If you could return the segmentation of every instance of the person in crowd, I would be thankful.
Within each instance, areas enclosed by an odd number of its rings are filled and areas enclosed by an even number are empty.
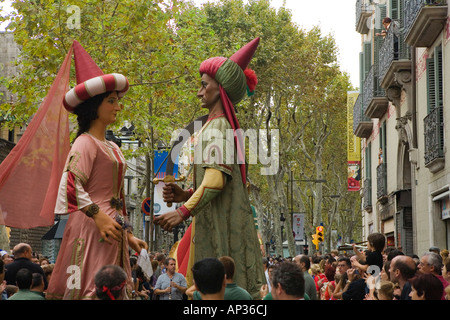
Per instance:
[[[443,278],[448,282],[450,282],[450,258],[447,258],[443,260],[443,264],[442,273]]]
[[[20,243],[15,246],[13,250],[14,260],[12,263],[6,265],[6,270],[5,279],[8,285],[16,285],[16,275],[19,270],[23,268],[29,269],[31,273],[39,273],[44,276],[44,271],[42,269],[39,264],[34,263],[31,261],[32,257],[32,249],[30,245],[26,243]],[[44,277],[45,289],[47,288],[48,284],[47,279]]]
[[[444,249],[440,251],[440,256],[441,256],[443,261],[448,258],[449,258],[449,250],[445,249]]]
[[[443,288],[441,295],[442,300],[445,300],[446,293],[444,292],[445,288],[449,286],[449,282],[442,276],[442,266],[443,266],[441,257],[438,253],[430,251],[424,254],[420,259],[419,268],[419,272],[425,274],[431,273],[435,276],[441,281]]]
[[[157,300],[157,297],[160,298],[154,294],[154,291],[157,280],[156,272],[158,268],[159,264],[157,260],[153,260],[151,261],[153,273],[151,277],[150,278],[149,285],[150,283],[150,300]]]
[[[313,263],[311,266],[311,274],[313,278],[315,283],[316,289],[317,295],[316,293],[318,300],[320,296],[320,291],[321,285],[323,281],[326,277],[325,275],[322,271],[320,267],[320,264],[316,263]]]
[[[409,280],[415,276],[417,270],[416,265],[414,261],[411,257],[404,255],[400,255],[393,258],[391,262],[389,272],[391,281],[398,284],[401,291],[400,298],[399,300],[411,300],[410,294],[411,290],[411,286]]]
[[[375,285],[370,287],[369,292],[366,296],[365,300],[393,300],[394,298],[394,294],[395,284],[389,281],[381,280],[379,284],[376,287]]]
[[[271,281],[272,277],[273,269],[276,265],[275,263],[271,263],[273,264],[269,264],[267,272],[268,272],[268,275],[269,279],[267,284],[263,284],[261,287],[260,292],[260,298],[264,300],[272,300],[271,289],[272,288],[271,284],[272,282]],[[269,283],[270,285],[270,291],[269,288]]]
[[[4,281],[5,271],[4,262],[1,258],[0,261],[0,300],[7,300],[8,296],[6,290],[7,283],[5,279]]]
[[[78,131],[67,158],[61,178],[54,212],[58,215],[69,215],[64,234],[47,293],[47,299],[82,300],[95,299],[96,291],[94,280],[95,273],[104,265],[117,264],[129,275],[128,290],[131,297],[132,286],[129,259],[129,249],[139,252],[143,249],[149,249],[146,242],[134,236],[128,220],[124,192],[124,180],[126,169],[126,161],[118,145],[106,139],[106,129],[115,122],[123,107],[118,100],[125,95],[129,88],[129,83],[125,76],[118,74],[105,75],[79,43],[74,40],[72,47],[74,55],[77,85],[65,94],[63,103],[67,111],[77,116]]]
[[[410,294],[411,300],[441,300],[444,293],[444,301],[445,299],[445,293],[441,281],[434,274],[430,273],[418,273],[416,276],[409,280],[411,284],[411,290]]]
[[[380,233],[373,233],[368,235],[367,241],[368,251],[367,256],[360,252],[353,243],[353,249],[355,253],[356,257],[352,262],[352,266],[358,268],[363,272],[367,272],[370,268],[371,272],[375,265],[378,269],[378,274],[383,267],[383,252],[385,248],[386,238],[384,234]]]
[[[160,253],[156,255],[156,260],[158,263],[158,267],[155,273],[154,273],[157,279],[161,274],[166,272],[165,265],[166,256],[164,253]]]
[[[234,279],[235,272],[236,268],[235,267],[235,263],[234,259],[228,256],[219,257],[219,260],[224,266],[226,278],[226,286],[224,300],[253,300],[252,296],[244,289],[238,286]]]
[[[380,280],[389,281],[390,281],[390,272],[389,274],[390,265],[391,261],[385,261],[383,265],[383,267],[380,273]]]
[[[345,256],[340,256],[338,259],[337,269],[336,271],[339,275],[340,273],[339,279],[331,297],[332,300],[341,300],[343,291],[347,283],[348,278],[347,274],[347,270],[351,268],[351,262],[349,257]]]
[[[175,272],[176,266],[176,260],[173,258],[167,258],[165,261],[165,266],[166,272],[160,275],[157,280],[155,287],[154,293],[160,296],[160,300],[183,300],[183,295],[187,289],[187,283],[185,277],[181,273]]]
[[[32,276],[32,284],[30,290],[34,292],[35,292],[45,298],[44,287],[45,286],[44,281],[44,277],[42,274],[38,273],[33,273]]]
[[[269,259],[264,257],[262,258],[263,262],[264,272],[266,280],[266,284],[265,284],[268,288],[269,293],[271,290],[271,284],[269,278],[269,274],[268,267],[272,265],[269,260]]]
[[[390,250],[387,256],[387,261],[392,261],[393,258],[399,255],[404,255],[404,253],[400,250],[396,248],[392,248],[392,250]]]
[[[429,249],[429,252],[433,252],[439,255],[440,254],[440,250],[439,248],[435,246],[431,246]]]
[[[46,266],[44,265],[49,265],[51,264],[49,259],[46,257],[42,257],[39,259],[39,263],[41,267]]]
[[[311,300],[316,300],[318,299],[317,295],[317,291],[315,282],[313,278],[309,272],[311,266],[311,262],[308,256],[306,255],[298,255],[294,258],[294,262],[300,267],[304,274],[305,288],[305,292],[307,293]]]
[[[16,284],[19,290],[15,294],[8,298],[8,300],[45,300],[45,298],[39,293],[35,291],[30,290],[32,284],[33,276],[31,271],[27,268],[21,268],[16,272],[15,276]],[[29,261],[32,263],[34,262]]]
[[[13,262],[14,260],[12,255],[8,253],[9,252],[5,250],[1,250],[0,253],[1,259],[4,263],[6,265]]]
[[[51,276],[54,268],[54,264],[43,264],[45,265],[41,265],[41,267],[44,273],[44,275],[48,283],[50,283]]]
[[[342,295],[342,300],[362,300],[365,298],[366,290],[366,284],[365,279],[361,276],[362,270],[353,267],[347,270],[347,276],[348,280],[346,285],[343,290]]]
[[[224,300],[226,287],[226,275],[225,268],[222,262],[215,258],[205,258],[195,263],[192,269],[193,275],[193,280],[196,292],[200,292],[201,300]]]
[[[96,297],[100,300],[123,300],[126,295],[125,290],[128,275],[120,266],[113,264],[111,265],[106,265],[100,268],[96,273],[94,279],[96,293]]]
[[[296,263],[286,261],[281,263],[274,268],[272,278],[272,295],[274,300],[304,300],[305,290],[305,286],[304,273]]]

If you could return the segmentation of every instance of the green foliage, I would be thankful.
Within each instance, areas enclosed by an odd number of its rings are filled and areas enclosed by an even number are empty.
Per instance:
[[[15,40],[22,50],[16,66],[20,69],[16,77],[0,80],[16,98],[16,103],[0,105],[0,114],[12,115],[9,125],[24,125],[34,113],[47,92],[73,40],[78,40],[105,73],[118,72],[127,76],[131,85],[130,91],[121,101],[125,106],[115,130],[126,120],[134,124],[137,139],[145,142],[139,152],[146,153],[153,148],[150,141],[169,145],[171,134],[205,112],[200,109],[196,95],[200,81],[198,70],[201,61],[212,56],[230,56],[249,41],[261,36],[261,42],[250,67],[255,70],[259,80],[255,95],[245,100],[237,107],[239,120],[243,129],[277,129],[280,133],[280,167],[278,178],[285,185],[288,171],[293,170],[295,177],[310,178],[320,175],[328,180],[325,190],[327,194],[342,193],[347,202],[353,203],[358,194],[346,194],[345,184],[347,175],[346,142],[346,93],[351,89],[348,76],[340,71],[335,40],[330,36],[324,36],[318,26],[308,31],[292,22],[292,13],[282,6],[278,11],[272,7],[269,0],[223,0],[206,4],[200,9],[187,1],[139,0],[103,1],[99,0],[37,1],[14,1],[16,13],[3,19],[12,19],[9,30],[14,30]],[[273,199],[274,193],[269,191],[269,177],[260,175],[261,164],[249,167],[249,178],[261,191],[261,201],[278,206],[285,205]],[[75,13],[67,9],[70,5],[80,8],[80,28],[69,28]],[[75,77],[73,73],[71,85],[75,85]],[[149,122],[153,130],[151,138]]]

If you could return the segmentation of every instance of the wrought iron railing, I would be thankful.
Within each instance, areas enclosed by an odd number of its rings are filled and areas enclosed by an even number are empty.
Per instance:
[[[388,71],[393,61],[400,60],[410,60],[411,53],[410,48],[404,41],[405,36],[402,28],[398,27],[390,27],[388,30],[382,46],[379,53],[379,63],[380,67],[379,72],[379,80],[381,84]],[[395,23],[394,21],[391,23]]]
[[[364,94],[360,93],[355,103],[353,111],[353,131],[355,134],[358,127],[361,122],[371,122],[371,119],[366,116],[365,115],[365,109],[362,102],[363,102],[363,95]]]
[[[424,120],[425,150],[425,166],[431,162],[436,159],[444,157],[444,137],[443,130],[444,132],[443,113],[443,107],[442,106],[435,108],[426,116]]]
[[[404,28],[404,34],[408,34],[412,27],[412,26],[420,11],[424,6],[436,6],[447,5],[447,0],[409,0],[405,2],[405,7],[404,24],[403,22]]]
[[[366,211],[367,210],[372,208],[372,193],[371,180],[370,178],[366,178],[364,181],[363,194],[363,207]]]
[[[370,104],[373,98],[384,97],[386,96],[385,90],[380,86],[378,79],[378,67],[375,63],[371,68],[364,82],[363,93],[363,109],[366,110]]]
[[[376,171],[377,171],[377,197],[378,199],[382,197],[387,195],[387,172],[386,165],[383,161],[383,163],[379,164]]]

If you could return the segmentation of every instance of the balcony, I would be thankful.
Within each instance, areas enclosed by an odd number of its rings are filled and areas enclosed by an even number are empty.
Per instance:
[[[369,3],[368,5],[368,0],[357,0],[356,5],[356,31],[361,34],[368,34],[369,30],[370,30],[369,25],[369,20],[372,15],[373,14],[371,8]]]
[[[418,47],[430,47],[434,42],[443,29],[446,22],[448,9],[447,0],[410,0],[405,2],[405,42],[411,46]]]
[[[387,112],[389,102],[386,96],[385,90],[380,87],[378,79],[378,65],[373,65],[368,74],[366,78],[364,83],[363,94],[363,107],[365,110],[365,115],[369,118],[380,118]]]
[[[398,72],[407,70],[411,72],[411,55],[409,46],[404,42],[404,34],[400,31],[394,33],[394,28],[389,28],[383,44],[380,50],[379,57],[379,82],[382,88],[387,89],[393,86],[399,86],[396,82],[395,75]]]
[[[384,163],[380,163],[382,164],[379,164],[376,170],[377,174],[377,199],[382,203],[386,203],[387,199],[387,173],[386,164]]]
[[[445,164],[444,149],[444,134],[443,111],[443,107],[441,106],[433,109],[424,119],[425,141],[425,165],[433,174],[444,168]]]
[[[353,115],[353,130],[355,135],[361,138],[368,138],[372,135],[373,125],[371,119],[365,116],[365,111],[362,104],[363,96],[364,95],[360,94],[357,99],[354,106]]]

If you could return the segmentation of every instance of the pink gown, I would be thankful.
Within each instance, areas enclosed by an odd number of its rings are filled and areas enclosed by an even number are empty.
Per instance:
[[[133,285],[128,250],[127,231],[123,230],[123,235],[121,243],[111,239],[112,245],[105,241],[101,241],[101,236],[92,218],[88,218],[80,209],[92,203],[96,203],[103,212],[114,218],[119,214],[126,219],[126,213],[123,194],[123,184],[126,167],[126,162],[118,146],[110,141],[103,142],[88,134],[82,134],[75,141],[70,151],[60,185],[55,210],[55,214],[70,214],[65,229],[60,249],[50,281],[47,292],[47,299],[79,300],[84,299],[95,299],[95,291],[94,276],[103,265],[114,264],[122,266],[128,275],[127,296],[130,296]],[[122,200],[123,209],[119,206]]]

